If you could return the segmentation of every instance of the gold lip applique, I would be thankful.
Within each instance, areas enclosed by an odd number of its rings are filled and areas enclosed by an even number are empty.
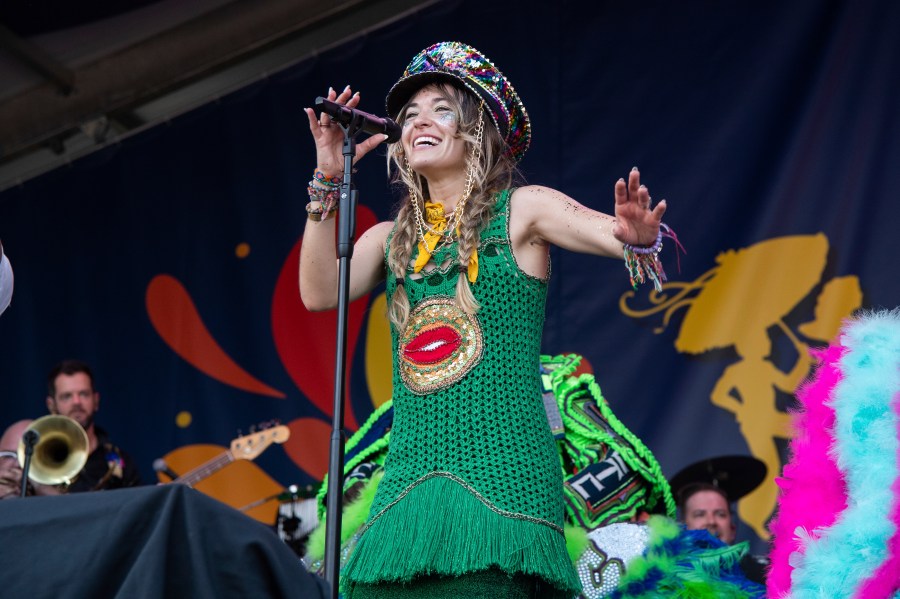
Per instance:
[[[483,339],[481,328],[475,316],[467,314],[459,308],[450,297],[441,296],[430,298],[418,305],[410,316],[407,326],[399,340],[399,361],[401,377],[408,388],[415,393],[423,394],[447,387],[458,381],[476,365],[482,357]]]

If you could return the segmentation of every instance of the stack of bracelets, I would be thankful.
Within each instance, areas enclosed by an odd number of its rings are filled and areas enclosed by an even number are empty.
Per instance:
[[[662,292],[662,282],[666,281],[666,276],[658,256],[662,248],[662,240],[664,236],[673,239],[677,248],[683,250],[674,232],[665,223],[660,223],[660,228],[655,243],[650,246],[637,246],[629,244],[624,244],[624,256],[625,262],[633,289],[637,290],[639,284],[643,283],[648,279],[652,281],[656,292]]]
[[[313,176],[308,185],[309,202],[306,208],[309,220],[317,222],[327,220],[335,215],[338,207],[339,199],[339,187],[343,178],[339,176],[329,177],[317,168],[314,172]],[[318,207],[313,207],[313,202],[320,202]]]

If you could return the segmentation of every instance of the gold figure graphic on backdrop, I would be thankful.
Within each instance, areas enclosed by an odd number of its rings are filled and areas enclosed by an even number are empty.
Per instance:
[[[710,393],[711,403],[733,413],[752,455],[765,462],[769,473],[780,473],[782,465],[776,440],[790,437],[788,414],[777,407],[777,392],[791,394],[808,373],[811,363],[808,344],[802,341],[784,320],[820,285],[828,254],[828,239],[821,234],[770,239],[736,251],[728,251],[716,256],[716,266],[692,282],[674,282],[664,285],[663,294],[651,294],[652,309],[636,310],[626,305],[633,293],[625,293],[620,300],[621,311],[631,317],[644,317],[664,311],[663,325],[656,332],[663,330],[676,310],[685,306],[686,313],[675,342],[676,349],[681,353],[700,354],[713,350],[733,348],[739,360],[726,367]],[[828,343],[836,334],[842,321],[862,304],[862,294],[856,276],[846,276],[827,280],[816,297],[814,319],[796,328],[806,338]],[[738,514],[763,540],[769,537],[766,525],[776,504],[777,492],[774,477],[770,476],[738,505]],[[773,355],[776,335],[785,337],[794,349],[788,356]]]
[[[776,438],[787,439],[790,435],[790,420],[787,413],[778,409],[776,402],[776,389],[791,394],[809,371],[810,361],[806,354],[806,347],[791,335],[797,344],[798,356],[790,373],[785,373],[768,359],[771,352],[771,344],[766,330],[749,332],[742,340],[736,340],[734,345],[739,357],[739,361],[727,367],[713,389],[710,399],[714,405],[733,412],[752,454],[767,464],[770,472],[780,473],[781,463]],[[777,500],[777,489],[773,476],[767,476],[759,486],[738,504],[738,515],[753,528],[757,535],[764,539],[769,537],[764,525]]]

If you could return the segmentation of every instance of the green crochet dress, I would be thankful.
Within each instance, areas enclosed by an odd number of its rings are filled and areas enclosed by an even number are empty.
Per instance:
[[[480,572],[458,580],[483,581],[485,572],[510,581],[539,578],[541,597],[559,598],[576,596],[581,586],[567,555],[563,530],[564,508],[560,462],[542,402],[538,365],[547,283],[524,273],[515,263],[508,238],[510,189],[499,194],[492,219],[482,233],[478,250],[479,270],[473,292],[482,309],[474,316],[465,314],[452,302],[459,268],[455,243],[436,251],[433,261],[438,267],[420,277],[408,271],[404,286],[412,307],[406,331],[392,330],[394,418],[384,477],[378,488],[366,525],[341,574],[346,597],[385,597],[383,583],[413,583],[416,596],[438,596],[444,593],[428,585],[445,584],[448,578]],[[391,298],[398,281],[389,274],[386,294]],[[402,593],[403,585],[388,585]]]

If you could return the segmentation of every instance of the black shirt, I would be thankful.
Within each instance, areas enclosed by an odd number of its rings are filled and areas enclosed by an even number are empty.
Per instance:
[[[105,431],[95,425],[95,433],[98,439],[98,446],[88,457],[86,464],[74,482],[69,486],[69,492],[80,492],[137,486],[141,484],[139,472],[133,458],[113,444]]]

